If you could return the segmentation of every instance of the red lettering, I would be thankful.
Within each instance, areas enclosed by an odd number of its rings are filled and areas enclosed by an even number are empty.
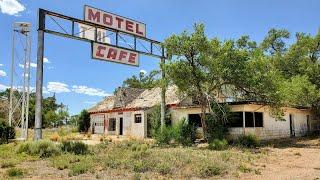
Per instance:
[[[136,57],[138,55],[134,53],[130,53],[128,61],[130,63],[135,64],[136,60]]]
[[[100,57],[104,57],[104,53],[103,55],[102,50],[106,50],[106,47],[104,46],[100,46],[100,44],[97,48],[96,56]]]
[[[107,53],[107,58],[114,59],[116,59],[117,54],[117,50],[112,48],[109,48],[108,55]]]
[[[108,14],[104,14],[103,17],[103,23],[107,25],[112,26],[113,21],[112,16]]]
[[[120,61],[125,58],[127,57],[127,52],[125,51],[120,51],[119,59]]]
[[[94,14],[92,9],[88,9],[88,19],[91,20],[98,22],[100,22],[100,12],[98,11],[97,10],[95,14]]]
[[[121,25],[124,20],[124,19],[117,17],[114,18],[118,21],[118,28],[121,28]]]
[[[129,21],[126,21],[126,30],[132,32],[133,32],[133,22]]]
[[[143,37],[144,33],[141,31],[139,31],[139,24],[136,24],[136,33],[142,35]]]

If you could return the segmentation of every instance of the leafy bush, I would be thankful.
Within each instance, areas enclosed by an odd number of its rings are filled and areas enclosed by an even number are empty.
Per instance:
[[[222,173],[223,169],[223,168],[216,164],[208,164],[204,163],[198,167],[197,168],[197,172],[198,176],[202,177],[200,178],[205,178],[213,176],[220,175]]]
[[[71,176],[75,176],[77,175],[86,173],[90,168],[91,166],[86,162],[80,162],[75,164],[69,169],[71,170],[68,175]]]
[[[25,153],[31,155],[37,155],[41,158],[45,158],[60,154],[61,151],[60,150],[57,145],[56,146],[53,142],[45,140],[40,140],[42,141],[26,142],[25,142],[19,145],[18,148],[17,152],[20,153],[24,152]]]
[[[213,112],[207,115],[205,120],[207,125],[207,132],[205,133],[205,137],[209,143],[213,142],[216,139],[224,139],[227,137],[228,133],[228,128],[226,123],[230,117],[230,113],[229,109],[227,105],[217,105],[217,103],[211,103],[213,104],[211,107],[211,108]]]
[[[161,145],[166,145],[170,144],[171,141],[177,139],[177,132],[175,128],[170,126],[165,126],[161,128],[159,128],[159,129],[155,131],[154,137],[158,144]]]
[[[7,175],[10,177],[19,177],[23,176],[23,169],[19,168],[11,168],[7,170]]]
[[[247,134],[249,135],[240,135],[237,140],[237,144],[239,144],[241,146],[246,147],[250,147],[250,148],[259,146],[260,142],[259,138],[256,136],[252,134]]]
[[[64,141],[66,142],[62,142],[61,149],[64,152],[68,152],[73,153],[77,155],[81,154],[83,155],[88,153],[89,152],[88,147],[89,146],[83,143],[84,142],[76,141]]]
[[[151,133],[151,137],[155,137],[161,127],[161,109],[160,105],[158,105],[154,107],[153,106],[152,110],[149,115],[148,121],[150,121],[150,127],[148,127],[152,129],[150,131]],[[165,125],[167,126],[171,126],[171,116],[169,112],[166,112],[165,117]]]
[[[193,144],[195,142],[196,138],[196,127],[194,125],[187,122],[186,119],[182,119],[176,127],[175,127],[178,133],[177,138],[177,142],[183,145],[184,146],[189,146]]]
[[[8,140],[16,138],[15,137],[15,131],[14,127],[10,127],[3,119],[0,119],[0,144],[4,143],[8,143]]]
[[[228,143],[226,139],[220,140],[221,139],[216,139],[212,141],[209,145],[209,149],[212,150],[224,150],[228,148]]]

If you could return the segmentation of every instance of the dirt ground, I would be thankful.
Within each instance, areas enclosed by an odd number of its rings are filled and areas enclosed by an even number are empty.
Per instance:
[[[252,165],[259,171],[237,174],[239,175],[230,175],[222,177],[215,177],[211,179],[273,179],[298,179],[309,180],[320,179],[320,138],[305,138],[301,139],[294,139],[270,143],[256,150],[261,151],[265,151],[266,155],[259,159],[253,160]],[[68,170],[58,170],[52,167],[48,160],[42,160],[38,161],[34,161],[24,162],[17,167],[28,167],[28,174],[24,176],[24,179],[136,179],[133,173],[117,172],[116,170],[104,171],[101,169],[96,169],[96,171],[73,177],[68,177]],[[147,174],[139,176],[143,179],[165,179],[160,176],[151,174]]]
[[[320,179],[320,138],[315,139],[304,139],[300,140],[294,139],[290,141],[279,142],[273,147],[265,147],[268,151],[268,155],[254,163],[261,171],[261,175],[244,174],[239,178],[244,179],[298,179],[309,180]]]

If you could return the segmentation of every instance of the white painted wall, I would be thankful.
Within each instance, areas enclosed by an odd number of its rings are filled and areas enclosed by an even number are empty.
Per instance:
[[[285,121],[281,121],[277,120],[270,114],[270,109],[266,106],[257,105],[249,104],[244,105],[230,105],[231,111],[236,112],[238,111],[243,112],[247,111],[248,112],[263,112],[263,119],[264,127],[246,128],[230,128],[230,135],[232,139],[239,135],[246,133],[246,134],[251,133],[256,135],[262,139],[268,139],[279,138],[290,137],[290,129],[289,114],[293,115],[296,136],[304,135],[304,133],[307,129],[307,115],[310,115],[310,121],[311,119],[311,112],[307,110],[301,110],[294,108],[283,108],[285,114],[284,117]],[[188,114],[196,114],[201,113],[201,108],[178,108],[176,109],[171,109],[172,121],[174,124],[178,122],[183,118],[188,119]]]

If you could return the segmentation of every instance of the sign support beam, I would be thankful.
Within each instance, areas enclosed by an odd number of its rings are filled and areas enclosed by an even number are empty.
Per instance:
[[[39,13],[39,21],[38,38],[37,57],[37,65],[36,84],[36,100],[35,119],[35,124],[34,128],[35,128],[34,136],[34,140],[38,140],[42,139],[42,101],[43,97],[42,97],[43,77],[43,68],[44,48],[44,38],[45,20],[45,16],[44,12],[40,10]]]

